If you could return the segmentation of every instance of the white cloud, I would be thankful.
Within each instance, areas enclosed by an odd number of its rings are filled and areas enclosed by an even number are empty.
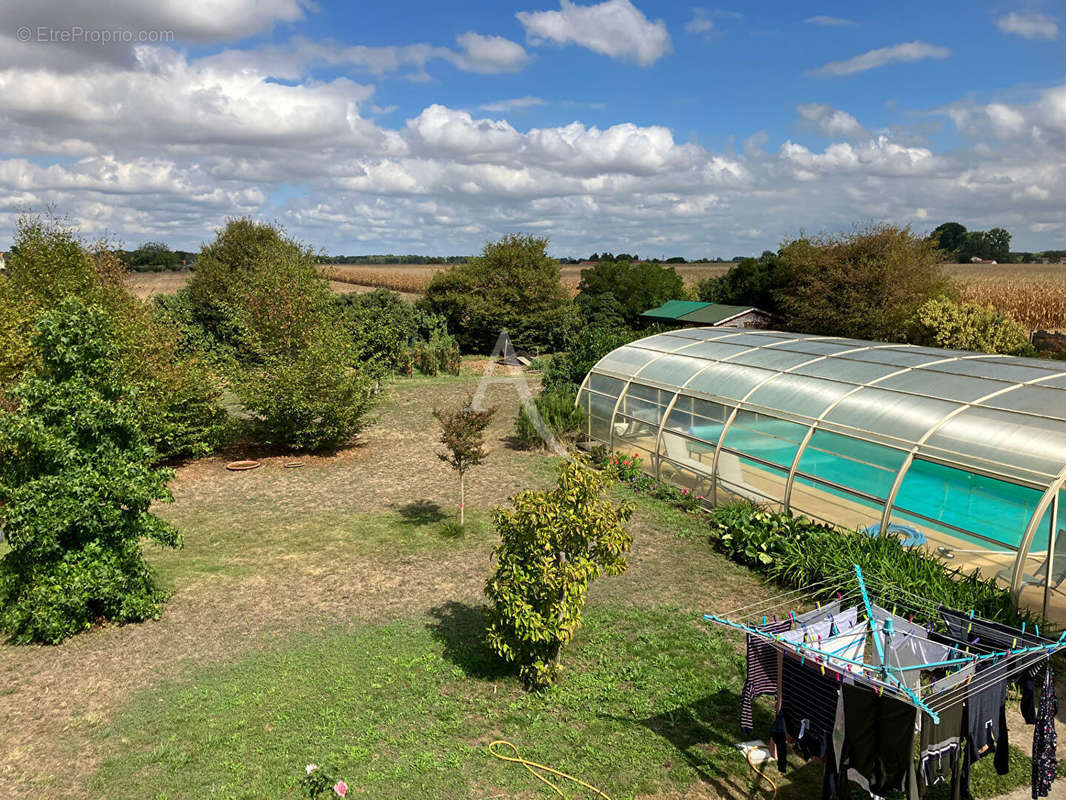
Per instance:
[[[652,22],[628,0],[607,0],[597,5],[579,6],[567,0],[561,0],[561,10],[517,12],[516,17],[526,30],[528,41],[534,45],[549,41],[560,45],[575,44],[616,59],[633,61],[646,68],[672,50],[672,42],[664,21]]]
[[[825,27],[853,27],[858,24],[854,21],[849,19],[823,15],[816,15],[802,20],[806,24],[812,24]]]
[[[951,52],[948,48],[919,41],[913,41],[884,48],[874,49],[846,60],[828,63],[817,69],[809,71],[808,75],[821,76],[837,76],[853,74],[894,63],[911,62],[932,58],[937,59],[947,58]]]
[[[796,176],[806,180],[817,178],[820,174],[861,172],[872,175],[897,177],[928,174],[940,165],[940,161],[929,149],[900,146],[884,136],[880,136],[861,144],[837,143],[831,145],[821,154],[813,153],[804,146],[787,141],[781,146],[779,154],[783,161],[794,168]]]
[[[693,35],[708,34],[714,29],[714,25],[706,9],[699,7],[693,8],[693,16],[684,26],[685,32]]]
[[[854,116],[842,110],[836,109],[826,104],[814,103],[797,105],[797,110],[802,120],[813,126],[823,135],[830,138],[850,138],[865,134],[864,129]]]
[[[493,112],[506,112],[516,110],[521,110],[537,106],[545,105],[545,101],[541,98],[533,96],[523,96],[525,97],[514,98],[490,102],[478,107],[482,110]]]
[[[1020,36],[1029,39],[1045,39],[1052,40],[1057,38],[1059,34],[1058,24],[1052,17],[1038,13],[1026,13],[1012,12],[996,20],[996,27],[1005,34]]]
[[[857,219],[895,221],[959,219],[970,227],[1007,226],[1026,250],[1053,246],[1061,234],[1066,195],[1066,86],[1048,87],[1024,103],[994,98],[961,101],[932,113],[951,114],[977,143],[944,153],[922,141],[913,126],[871,137],[849,113],[825,104],[806,104],[797,111],[800,121],[839,141],[817,148],[772,139],[764,130],[749,136],[736,155],[684,141],[666,126],[625,122],[598,128],[587,121],[526,129],[498,117],[540,102],[533,96],[497,100],[474,112],[435,103],[402,117],[365,117],[392,112],[366,83],[334,76],[348,67],[388,74],[420,73],[435,62],[472,65],[467,58],[502,69],[509,59],[486,57],[477,39],[451,47],[355,48],[298,39],[272,48],[230,51],[199,59],[168,47],[135,47],[130,63],[94,62],[71,66],[0,67],[0,135],[10,156],[0,158],[0,234],[10,234],[17,205],[53,203],[92,235],[110,230],[131,243],[160,238],[175,247],[196,248],[228,214],[252,214],[282,221],[295,235],[333,252],[475,252],[484,241],[514,230],[541,230],[551,234],[555,253],[578,254],[605,246],[656,255],[731,255],[769,248],[800,228],[846,230]],[[269,204],[281,184],[300,187],[300,194]],[[575,117],[587,112],[587,104],[573,105]]]
[[[528,55],[521,45],[499,36],[486,36],[471,31],[455,37],[462,51],[461,56],[452,62],[462,69],[475,72],[489,73],[512,72],[520,70],[528,62]]]

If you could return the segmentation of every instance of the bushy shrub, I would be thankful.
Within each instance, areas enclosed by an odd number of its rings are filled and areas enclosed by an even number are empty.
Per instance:
[[[917,344],[954,349],[1014,355],[1035,355],[1035,350],[1029,342],[1028,330],[1021,323],[989,306],[985,307],[973,302],[958,302],[945,298],[935,298],[921,305],[910,322],[908,340]]]
[[[114,329],[104,308],[69,297],[37,319],[33,341],[37,364],[11,391],[17,410],[0,416],[0,516],[10,548],[0,563],[0,625],[14,640],[56,643],[102,620],[126,623],[157,616],[164,598],[140,552],[142,537],[172,548],[180,543],[174,528],[148,511],[153,501],[173,499],[165,485],[173,473],[152,466],[157,456],[145,438],[134,387],[122,380]]]
[[[907,547],[894,535],[870,536],[862,532],[845,530],[787,514],[774,512],[746,503],[717,507],[710,515],[711,539],[731,559],[764,573],[783,586],[799,588],[813,585],[826,577],[849,572],[858,564],[866,574],[877,575],[887,583],[952,608],[975,611],[986,618],[1015,623],[1022,619],[1008,591],[1000,588],[992,578],[982,578],[978,570],[968,574],[947,567],[944,562],[919,548]],[[828,599],[838,588],[827,585],[820,596]]]
[[[581,430],[585,417],[583,409],[576,405],[574,395],[560,392],[544,392],[532,399],[541,421],[557,440],[566,440],[571,438]],[[518,446],[527,449],[538,447],[544,444],[541,434],[533,420],[523,404],[515,421],[515,441]]]
[[[781,284],[776,293],[788,329],[808,333],[869,339],[901,341],[905,338],[908,324],[919,307],[930,298],[954,295],[955,288],[940,264],[941,252],[934,241],[916,236],[909,229],[878,225],[843,235],[796,239],[781,247]]]
[[[592,267],[582,270],[578,298],[585,298],[577,302],[585,308],[606,311],[603,300],[593,300],[602,295],[611,294],[619,305],[624,322],[629,325],[637,324],[641,313],[673,299],[689,299],[682,279],[673,267],[666,267],[650,262],[635,263],[629,260],[601,260]]]
[[[362,429],[371,401],[372,383],[362,372],[347,366],[343,353],[344,343],[339,337],[324,334],[317,337],[292,357],[274,356],[263,363],[245,366],[237,378],[235,388],[237,396],[249,415],[249,429],[257,441],[288,448],[311,451],[336,448],[348,443]]]
[[[351,351],[354,364],[378,371],[381,375],[410,373],[412,343],[418,336],[414,309],[395,292],[383,289],[367,293],[350,293],[338,296],[332,301],[339,320],[351,342]]]
[[[633,512],[629,503],[613,504],[608,497],[609,477],[580,463],[565,461],[560,466],[557,488],[542,492],[523,491],[511,499],[512,509],[494,509],[493,519],[501,540],[494,552],[497,566],[485,589],[492,605],[489,614],[488,642],[493,651],[508,662],[518,666],[520,676],[530,688],[546,687],[558,678],[562,649],[578,629],[589,584],[602,574],[617,575],[627,570],[626,556],[633,542],[624,525]]]
[[[561,285],[559,264],[545,253],[548,242],[546,238],[510,234],[486,245],[480,256],[435,274],[419,304],[423,309],[445,316],[449,330],[456,336],[463,353],[490,353],[502,329],[507,329],[516,348],[551,351],[564,349],[576,320],[574,305]]]
[[[414,367],[424,375],[431,376],[442,374],[459,375],[461,367],[461,356],[458,344],[455,338],[447,334],[434,333],[428,341],[419,340],[414,343],[412,350],[412,359]]]
[[[548,360],[542,371],[542,385],[545,392],[569,393],[576,395],[586,375],[597,362],[614,349],[648,335],[654,331],[637,332],[626,328],[610,328],[599,326],[592,326],[583,330],[566,353],[557,353]]]

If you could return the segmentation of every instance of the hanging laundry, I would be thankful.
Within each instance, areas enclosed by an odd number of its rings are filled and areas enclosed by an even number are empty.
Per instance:
[[[741,729],[749,736],[753,729],[752,701],[756,696],[767,695],[776,695],[778,682],[778,652],[773,645],[749,633],[747,637],[747,661],[746,678],[741,697]],[[785,619],[762,626],[758,630],[770,633],[781,633],[791,628],[791,620]]]
[[[781,696],[780,701],[781,709],[772,731],[777,751],[780,770],[784,771],[786,748],[786,737],[794,742],[796,750],[806,759],[826,757],[834,725],[839,685],[833,673],[829,672],[824,675],[814,667],[814,662],[809,660],[802,664],[799,659],[786,654],[783,659]]]
[[[1054,676],[1049,663],[1046,669],[1035,725],[1032,755],[1032,798],[1049,797],[1050,789],[1055,777],[1057,762],[1057,733],[1055,727],[1055,717],[1059,708],[1054,688]]]
[[[796,644],[816,642],[820,639],[825,639],[835,635],[839,632],[847,632],[857,624],[857,607],[852,607],[836,613],[827,612],[823,609],[818,617],[803,616],[808,619],[797,618],[792,630],[781,635],[783,640]]]
[[[939,784],[953,781],[955,773],[958,768],[963,742],[963,707],[960,703],[950,707],[939,713],[940,723],[934,723],[930,717],[923,718],[920,736],[918,775],[920,792],[924,795],[927,788]]]
[[[853,769],[867,780],[870,793],[881,795],[894,791],[905,791],[909,800],[918,798],[917,782],[913,752],[917,710],[914,706],[883,693],[879,694],[868,687],[843,683],[844,730],[845,734],[841,769]]]
[[[819,644],[819,649],[832,654],[838,658],[828,658],[827,663],[838,670],[846,672],[852,670],[855,666],[848,662],[862,661],[867,642],[868,626],[866,622],[862,622],[848,632],[824,639]]]

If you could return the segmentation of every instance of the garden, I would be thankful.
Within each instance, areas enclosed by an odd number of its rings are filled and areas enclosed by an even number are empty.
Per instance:
[[[55,221],[32,218],[23,222],[11,268],[0,287],[4,310],[0,463],[0,623],[9,639],[0,646],[0,787],[5,797],[178,798],[315,796],[483,798],[548,796],[549,790],[520,765],[494,756],[489,745],[505,739],[525,758],[570,774],[614,798],[742,798],[770,795],[737,748],[744,642],[706,626],[701,615],[770,596],[857,561],[995,619],[1019,618],[1001,591],[976,578],[953,582],[939,565],[887,538],[875,540],[741,505],[707,512],[700,499],[646,477],[629,454],[595,453],[581,466],[540,446],[544,426],[565,443],[582,422],[570,399],[585,372],[603,353],[636,336],[634,310],[681,289],[679,280],[611,265],[574,300],[558,288],[558,268],[535,237],[507,237],[443,280],[415,307],[386,292],[335,298],[316,271],[311,251],[275,229],[245,220],[232,221],[200,252],[188,290],[141,305],[123,287],[120,265]],[[483,356],[502,325],[529,351],[550,352],[516,382]],[[997,776],[988,758],[975,766],[973,788],[980,797],[996,796],[1028,781],[1028,756],[1015,747],[1010,776]],[[822,767],[798,761],[776,781],[778,798],[808,798],[820,792]],[[544,386],[531,405],[520,406],[520,381]],[[633,286],[625,303],[595,286]],[[593,789],[564,785],[568,797],[594,797]],[[770,706],[757,704],[757,725],[769,727]],[[228,470],[237,459],[255,459],[255,470]],[[532,281],[506,280],[521,267]]]

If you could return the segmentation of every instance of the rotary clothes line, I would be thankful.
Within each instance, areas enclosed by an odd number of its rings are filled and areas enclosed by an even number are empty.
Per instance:
[[[1054,697],[1034,708],[1036,675],[1047,669],[1051,654],[1066,647],[1066,633],[1056,639],[1041,635],[1039,629],[1014,628],[940,605],[856,568],[850,571],[726,614],[705,614],[705,620],[747,634],[748,674],[741,705],[742,728],[752,728],[751,699],[763,693],[776,696],[776,716],[770,732],[782,772],[789,744],[803,757],[826,761],[823,797],[848,796],[850,780],[877,796],[901,789],[915,799],[930,785],[951,781],[954,797],[969,798],[969,767],[983,756],[995,754],[997,772],[1007,773],[1008,745],[1004,709],[1007,683],[1017,683],[1022,691],[1022,710],[1027,722],[1050,725],[1050,732],[1034,738],[1034,797],[1039,797],[1037,757],[1053,766],[1039,770],[1051,780],[1054,772],[1054,712],[1047,714]],[[916,763],[912,756],[916,737],[921,751]],[[796,608],[815,608],[799,614]]]

